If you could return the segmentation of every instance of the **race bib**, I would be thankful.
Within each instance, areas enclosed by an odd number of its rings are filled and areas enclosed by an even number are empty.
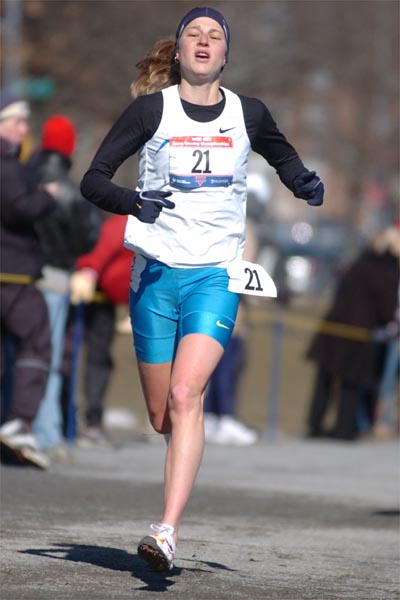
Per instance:
[[[277,297],[277,289],[272,279],[262,266],[248,261],[239,261],[228,268],[229,281],[228,290],[237,293],[268,297]]]
[[[227,187],[232,185],[234,166],[234,155],[232,138],[223,136],[183,136],[170,138],[170,184],[174,187],[184,189],[193,189],[203,187]]]

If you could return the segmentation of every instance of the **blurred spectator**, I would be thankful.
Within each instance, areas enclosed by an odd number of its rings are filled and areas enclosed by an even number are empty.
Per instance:
[[[400,231],[397,227],[389,227],[378,234],[363,251],[343,275],[336,290],[332,305],[325,317],[325,321],[358,327],[370,332],[370,337],[366,336],[365,340],[357,340],[344,333],[343,336],[329,335],[320,331],[315,335],[308,352],[308,358],[316,363],[317,371],[314,389],[308,419],[308,434],[312,437],[327,435],[340,439],[353,440],[361,433],[357,421],[361,403],[368,397],[371,415],[374,411],[380,375],[376,365],[376,342],[373,336],[374,330],[385,326],[393,320],[397,304],[399,283]],[[339,387],[339,401],[336,422],[332,431],[327,432],[323,426],[325,414],[334,397],[337,386]]]
[[[11,339],[15,350],[10,405],[5,408],[4,422],[0,429],[0,440],[5,453],[26,462],[45,469],[48,465],[47,457],[40,451],[39,445],[32,432],[32,423],[37,413],[46,387],[50,365],[51,347],[49,321],[47,307],[42,294],[34,284],[40,276],[44,260],[36,230],[37,223],[58,209],[54,199],[58,192],[58,185],[52,182],[44,184],[39,188],[34,188],[29,181],[27,168],[19,162],[19,153],[22,142],[29,129],[28,118],[30,113],[28,104],[6,92],[2,92],[0,100],[1,208],[1,306],[2,375],[5,363],[4,346],[7,339]]]
[[[397,316],[396,322],[388,325],[389,331],[384,332],[389,336],[387,344],[382,370],[382,375],[379,387],[372,431],[373,437],[382,438],[392,437],[399,433],[399,395],[398,384],[400,364],[399,331],[400,323]]]
[[[109,218],[103,223],[97,244],[91,252],[80,257],[76,263],[76,269],[70,279],[71,302],[74,306],[84,302],[84,334],[86,349],[84,372],[84,394],[85,400],[84,425],[77,439],[78,445],[85,446],[107,442],[103,429],[104,401],[108,385],[114,366],[111,352],[115,331],[117,305],[127,305],[129,298],[130,271],[134,253],[123,246],[124,234],[127,216],[116,215]],[[70,393],[68,378],[64,390],[64,405]],[[96,299],[96,292],[102,292],[103,296]]]
[[[255,443],[258,438],[258,433],[236,418],[237,410],[239,386],[246,364],[246,345],[247,329],[246,316],[247,304],[245,296],[242,296],[240,302],[235,325],[232,336],[221,359],[210,380],[206,393],[204,403],[204,418],[205,438],[207,442],[223,445],[234,445],[247,446]],[[246,221],[246,242],[243,256],[245,260],[254,261],[257,255],[258,246],[254,226],[250,218]]]
[[[51,368],[46,390],[33,426],[33,430],[41,448],[47,451],[61,445],[63,438],[63,429],[61,403],[61,393],[62,379],[60,370],[69,302],[69,277],[78,256],[91,250],[96,242],[100,231],[101,219],[100,212],[84,200],[80,193],[78,184],[72,181],[70,172],[77,136],[73,123],[65,115],[53,115],[45,121],[42,129],[40,146],[27,163],[31,183],[35,186],[52,182],[58,182],[58,194],[56,200],[59,209],[35,225],[46,264],[43,269],[43,277],[38,283],[46,301],[49,313],[52,347]]]
[[[382,373],[379,385],[377,403],[375,410],[373,427],[372,432],[373,436],[379,438],[391,437],[399,433],[399,394],[398,385],[400,370],[400,347],[399,343],[400,329],[400,285],[398,291],[398,298],[396,310],[392,321],[381,330],[377,332],[377,337],[386,342],[386,346],[382,369]],[[397,255],[400,256],[400,234],[392,229],[388,231],[392,239],[391,243],[393,247],[397,248]],[[397,222],[398,231],[400,231],[400,218]],[[385,237],[380,241],[385,244]]]

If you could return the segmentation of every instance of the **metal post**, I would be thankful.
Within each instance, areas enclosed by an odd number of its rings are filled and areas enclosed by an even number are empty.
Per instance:
[[[22,0],[6,0],[2,31],[4,55],[4,62],[3,83],[4,87],[10,87],[17,84],[21,76],[22,36]]]
[[[68,395],[68,409],[66,435],[67,441],[72,442],[76,436],[76,415],[77,411],[76,404],[76,393],[78,385],[79,361],[81,347],[83,339],[84,323],[84,306],[82,303],[75,306],[75,317],[73,327],[72,351],[71,360],[70,377]]]
[[[273,326],[272,345],[272,353],[269,383],[268,408],[267,414],[266,437],[272,441],[276,440],[278,428],[278,413],[279,405],[280,385],[282,358],[282,352],[284,329],[284,311],[281,305],[277,304],[276,318]]]

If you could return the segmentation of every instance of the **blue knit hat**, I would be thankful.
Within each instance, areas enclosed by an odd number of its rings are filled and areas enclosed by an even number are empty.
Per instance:
[[[228,57],[229,50],[230,36],[229,28],[227,23],[225,19],[221,13],[215,9],[208,7],[197,7],[192,9],[183,17],[178,26],[176,32],[176,43],[178,43],[180,37],[183,31],[188,24],[195,19],[202,17],[207,17],[212,19],[219,23],[219,24],[223,30],[225,36],[227,47],[226,57]]]

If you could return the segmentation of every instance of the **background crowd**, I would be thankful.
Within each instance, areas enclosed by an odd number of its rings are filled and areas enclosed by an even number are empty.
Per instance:
[[[77,135],[73,122],[64,115],[52,115],[44,122],[39,143],[25,162],[20,161],[19,153],[29,128],[29,105],[24,101],[3,91],[0,118],[2,206],[1,228],[2,420],[0,431],[3,454],[45,468],[64,444],[67,436],[81,446],[107,442],[103,421],[107,388],[114,369],[112,346],[116,329],[117,307],[128,303],[130,270],[133,254],[123,246],[126,217],[104,215],[81,197],[78,184],[69,177]],[[399,369],[399,289],[400,227],[398,222],[377,233],[340,275],[331,303],[306,355],[317,367],[307,423],[307,436],[354,440],[369,432],[384,436],[398,433],[397,385]],[[256,442],[260,433],[236,418],[240,378],[246,366],[246,314],[248,310],[243,300],[234,336],[210,382],[205,399],[206,439],[209,443],[249,445]],[[83,372],[84,403],[79,424],[75,405],[78,361],[83,344],[86,348]],[[258,242],[254,221],[248,219],[247,257],[257,257]],[[332,427],[326,427],[326,414],[331,408],[337,413]],[[329,331],[329,323],[350,327],[340,334]]]
[[[290,10],[281,3],[268,13],[268,25],[263,24],[263,3],[249,3],[249,18],[253,18],[255,39],[264,40],[268,51],[256,59],[251,39],[242,46],[249,57],[246,73],[237,69],[234,56],[227,72],[236,87],[244,86],[258,94],[262,81],[256,74],[264,70],[275,75],[269,78],[271,100],[280,105],[281,121],[307,123],[316,143],[305,148],[311,156],[324,156],[329,165],[322,165],[328,190],[326,204],[333,221],[355,225],[340,249],[330,229],[322,230],[321,254],[326,250],[328,259],[317,264],[304,255],[291,258],[289,245],[298,242],[297,251],[307,248],[307,235],[318,231],[317,224],[307,224],[303,214],[288,220],[276,191],[269,189],[264,172],[258,193],[262,206],[249,219],[248,255],[264,256],[266,265],[273,265],[281,307],[299,292],[298,270],[308,268],[312,276],[302,278],[304,295],[324,291],[324,312],[303,359],[316,371],[303,424],[307,437],[358,440],[365,435],[386,436],[399,434],[398,378],[399,372],[399,269],[398,172],[395,159],[398,124],[393,122],[392,60],[391,43],[395,21],[387,1],[376,20],[368,2],[362,15],[348,2],[347,19],[340,18],[338,3],[295,3]],[[39,92],[29,106],[25,95],[3,86],[0,99],[1,203],[1,279],[2,405],[0,435],[3,457],[46,468],[68,440],[83,446],[109,442],[104,422],[107,394],[117,367],[113,353],[118,311],[128,303],[130,270],[133,254],[122,246],[125,218],[100,212],[80,196],[78,174],[86,170],[82,160],[96,144],[92,132],[99,128],[98,136],[128,98],[131,58],[115,76],[125,78],[102,94],[95,90],[96,64],[83,65],[73,83],[60,85],[59,93],[38,102]],[[205,403],[207,440],[211,444],[254,444],[262,434],[263,424],[248,426],[242,382],[251,357],[250,338],[252,303],[242,303],[235,334],[209,385]],[[90,23],[99,22],[85,2],[77,3],[76,14],[63,3],[39,3],[26,7],[25,26],[31,29],[31,44],[60,80],[68,81],[68,73],[61,74],[63,42],[50,35],[46,41],[54,52],[41,53],[40,46],[46,36],[33,34],[58,22],[61,11],[67,23],[79,18],[92,46],[103,37],[90,35]],[[124,13],[130,3],[120,3],[120,12],[104,1],[101,22],[117,29],[122,39],[130,40],[132,29]],[[301,44],[300,9],[308,11],[315,5],[312,20],[317,32],[306,51]],[[363,62],[359,48],[366,48],[365,35],[375,43],[374,61]],[[337,22],[355,33],[344,37],[341,48],[335,46]],[[276,49],[281,39],[290,40],[290,65]],[[330,250],[340,256],[326,278],[320,277],[322,263],[332,265]],[[82,116],[70,102],[70,88],[82,101]],[[144,27],[137,39],[138,46],[148,46]],[[96,125],[87,121],[95,103],[98,114]],[[80,378],[83,391],[80,406],[75,406]],[[228,3],[234,25],[237,3]],[[336,49],[328,61],[327,38]],[[26,69],[40,73],[32,58]],[[70,47],[71,64],[79,60]],[[317,54],[322,64],[313,72]],[[274,254],[277,247],[284,251],[277,260]],[[290,221],[288,236],[283,228],[286,221]],[[113,60],[112,48],[104,60]],[[112,10],[114,20],[103,18]],[[342,52],[354,60],[343,61]],[[358,94],[369,101],[358,102]]]

